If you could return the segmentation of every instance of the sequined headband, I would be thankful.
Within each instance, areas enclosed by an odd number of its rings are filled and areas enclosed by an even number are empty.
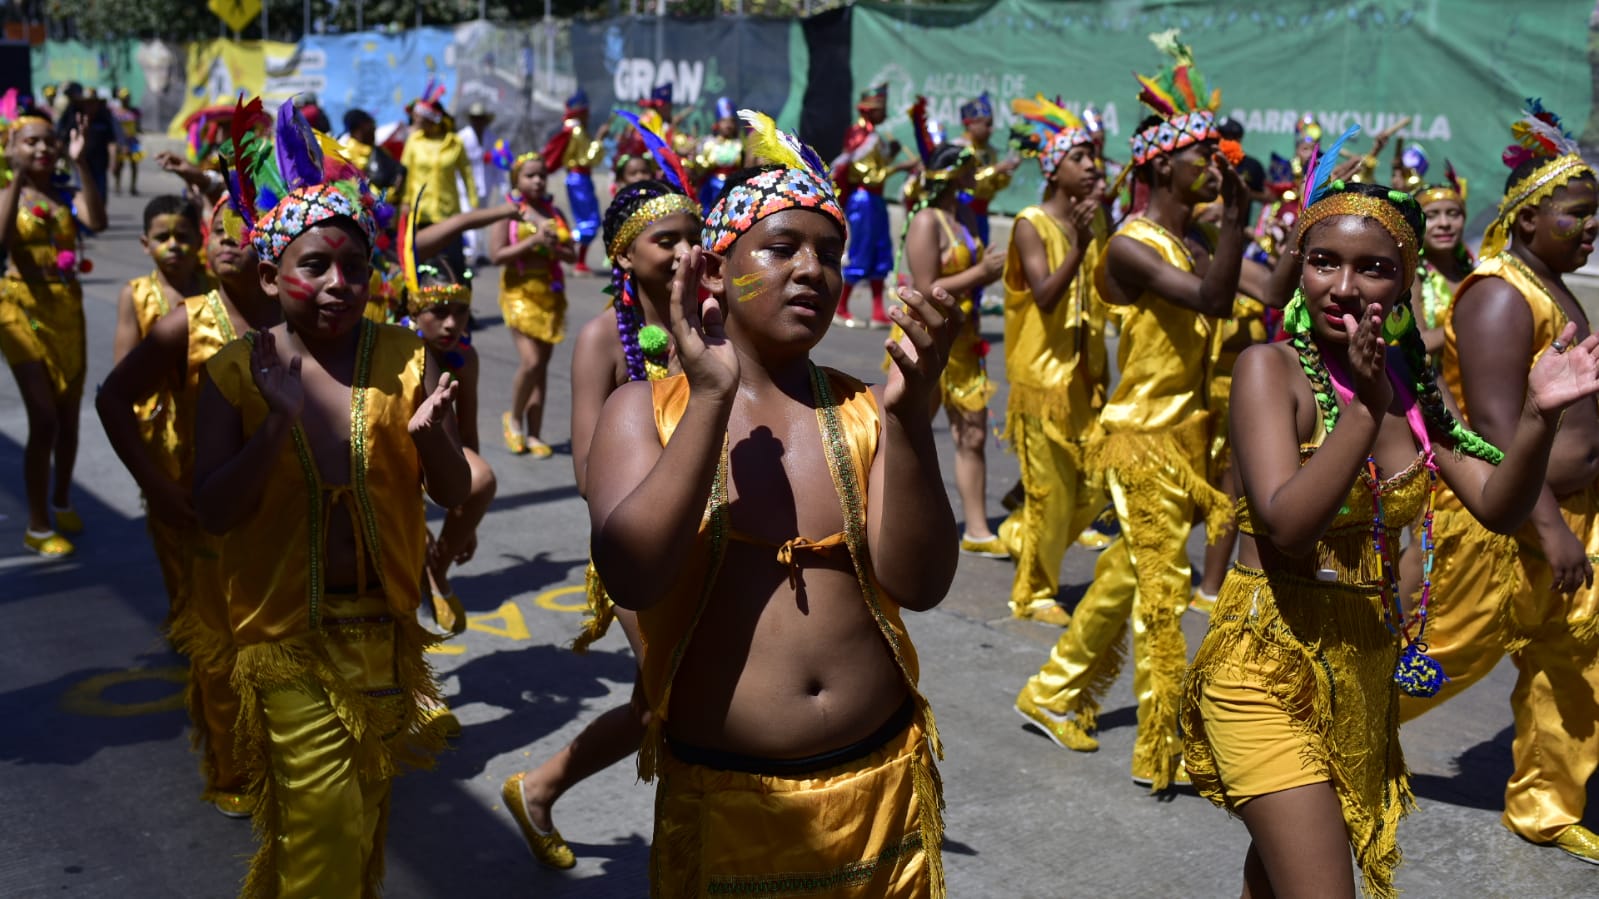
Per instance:
[[[470,304],[472,297],[472,290],[470,284],[435,284],[408,292],[406,303],[407,312],[414,316],[429,308],[441,305]]]
[[[1347,215],[1367,218],[1375,221],[1389,233],[1399,249],[1404,271],[1404,285],[1408,288],[1414,279],[1419,265],[1420,244],[1414,229],[1392,202],[1361,193],[1345,192],[1331,195],[1313,204],[1303,213],[1299,223],[1299,250],[1303,250],[1306,239],[1315,225],[1330,218]],[[1390,191],[1390,197],[1396,196],[1394,202],[1414,202],[1410,195],[1397,191]]]
[[[1214,112],[1202,109],[1174,116],[1135,134],[1131,140],[1132,160],[1134,166],[1141,165],[1162,154],[1169,154],[1186,147],[1206,140],[1219,139],[1221,135],[1216,125]]]
[[[340,181],[307,186],[291,192],[270,211],[259,218],[250,237],[262,262],[276,265],[289,244],[307,230],[335,218],[343,217],[352,220],[363,233],[370,249],[375,243],[377,228],[372,209],[375,202],[363,184],[353,181]]]
[[[702,246],[721,255],[741,236],[763,219],[779,212],[795,208],[815,210],[827,216],[847,234],[847,221],[831,184],[807,169],[779,168],[763,172],[736,186],[719,200],[706,219],[702,237]]]
[[[1593,170],[1577,154],[1566,154],[1551,159],[1538,167],[1519,185],[1514,193],[1507,193],[1501,202],[1497,216],[1486,231],[1480,251],[1481,258],[1490,258],[1502,252],[1509,244],[1510,228],[1518,214],[1524,209],[1536,206],[1566,184],[1581,177],[1593,175]]]
[[[1085,128],[1066,128],[1053,135],[1038,156],[1038,160],[1041,171],[1046,178],[1052,176],[1074,146],[1094,144],[1092,134]]]
[[[1446,185],[1427,187],[1416,194],[1417,203],[1424,207],[1435,202],[1450,201],[1460,204],[1464,209],[1465,199],[1454,187]]]
[[[688,214],[698,223],[701,219],[701,209],[698,203],[683,194],[672,192],[655,197],[642,204],[625,220],[607,249],[613,258],[629,247],[636,238],[652,225],[672,215],[679,214]]]

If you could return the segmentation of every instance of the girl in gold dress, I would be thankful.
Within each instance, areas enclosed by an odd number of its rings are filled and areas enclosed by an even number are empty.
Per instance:
[[[520,359],[513,380],[511,408],[501,416],[506,447],[514,454],[532,453],[537,458],[548,458],[554,451],[540,439],[549,362],[555,345],[564,339],[567,302],[561,263],[577,259],[566,219],[546,195],[547,171],[541,154],[528,152],[512,164],[514,189],[512,199],[519,211],[506,226],[492,230],[489,256],[501,269],[500,307]]]
[[[77,452],[79,411],[84,383],[86,344],[80,275],[91,268],[79,244],[79,222],[92,232],[106,228],[105,204],[84,160],[86,117],[81,114],[65,149],[82,185],[75,197],[63,192],[53,181],[61,149],[49,119],[27,110],[7,129],[6,158],[14,177],[0,192],[0,241],[10,260],[0,285],[0,350],[16,379],[29,422],[23,469],[28,505],[28,522],[23,545],[30,551],[51,558],[72,554],[74,547],[63,535],[82,532],[82,520],[70,504],[71,479]]]

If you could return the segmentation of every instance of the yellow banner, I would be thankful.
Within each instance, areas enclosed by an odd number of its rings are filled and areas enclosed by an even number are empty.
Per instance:
[[[230,29],[236,32],[241,31],[260,14],[262,7],[262,0],[209,0],[208,8],[226,23]]]
[[[295,54],[296,44],[281,42],[213,40],[189,44],[186,64],[187,90],[184,105],[169,123],[168,134],[172,137],[185,137],[185,121],[195,112],[213,106],[232,106],[242,92],[245,97],[262,96],[270,112],[287,96],[278,96],[270,77],[272,72],[282,69]]]

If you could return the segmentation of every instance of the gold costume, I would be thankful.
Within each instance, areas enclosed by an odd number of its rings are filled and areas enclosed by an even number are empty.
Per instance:
[[[505,325],[535,340],[550,344],[560,343],[564,339],[567,302],[559,263],[548,248],[541,248],[533,254],[526,254],[501,268],[501,285],[499,301]],[[510,228],[509,243],[515,244],[536,234],[539,228],[519,219],[512,219],[506,227]],[[563,244],[571,241],[571,233],[563,220],[555,218],[558,240]]]
[[[256,827],[262,841],[244,889],[247,896],[374,896],[382,873],[382,839],[389,780],[405,764],[424,764],[438,737],[426,730],[418,699],[439,701],[422,649],[431,641],[416,620],[426,543],[421,464],[406,424],[424,399],[424,343],[404,329],[362,322],[351,404],[350,485],[325,485],[298,425],[266,473],[270,484],[254,514],[219,540],[219,567],[237,659],[232,678],[242,704],[236,727],[239,756],[254,777]],[[249,341],[233,341],[206,365],[221,394],[241,412],[246,438],[264,424],[269,409],[253,383]],[[330,594],[325,588],[325,535],[333,515],[351,516],[359,579],[353,593]],[[268,544],[284,551],[261,553]]]
[[[133,405],[141,435],[147,451],[167,477],[180,481],[180,446],[187,442],[187,435],[181,438],[176,428],[169,391],[161,390]],[[182,594],[187,590],[187,547],[182,534],[147,514],[147,525],[169,598],[168,626],[172,622],[180,607]],[[147,336],[156,322],[171,310],[161,283],[158,271],[130,281],[133,307],[141,340]]]
[[[85,371],[86,340],[82,288],[75,272],[63,272],[57,265],[58,252],[77,248],[77,233],[70,207],[63,203],[54,204],[43,218],[25,204],[19,201],[10,266],[0,288],[0,353],[11,367],[42,361],[57,401],[81,396]]]
[[[477,193],[470,160],[458,136],[450,131],[438,138],[429,138],[419,129],[406,140],[400,161],[405,170],[405,204],[417,206],[420,225],[438,223],[462,211],[461,197],[456,180],[458,175],[464,184],[469,209]],[[426,192],[419,200],[418,194]]]
[[[1400,859],[1396,827],[1413,802],[1398,737],[1398,689],[1393,677],[1400,646],[1384,621],[1384,569],[1373,543],[1373,504],[1365,474],[1349,490],[1347,500],[1316,545],[1314,560],[1304,562],[1305,573],[1271,572],[1236,566],[1228,573],[1186,683],[1182,707],[1185,761],[1196,788],[1215,803],[1233,812],[1253,798],[1296,787],[1329,781],[1337,795],[1367,897],[1394,898],[1393,872]],[[1388,545],[1395,546],[1405,525],[1425,507],[1430,481],[1419,455],[1409,467],[1383,481],[1382,506]],[[1253,519],[1247,500],[1239,501],[1239,530],[1265,544],[1271,539]],[[1301,451],[1307,460],[1324,437],[1318,420],[1316,440]],[[1320,571],[1334,572],[1334,580],[1323,580]]]
[[[1004,271],[1005,359],[1009,391],[1006,416],[1006,438],[1017,455],[1025,497],[1022,505],[1002,523],[998,534],[1018,564],[1010,600],[1013,613],[1021,614],[1036,601],[1056,601],[1061,561],[1069,546],[1106,505],[1104,489],[1091,483],[1083,464],[1083,444],[1093,427],[1108,388],[1103,304],[1093,287],[1092,274],[1102,252],[1108,230],[1103,214],[1094,218],[1094,237],[1084,252],[1079,270],[1056,305],[1047,315],[1041,311],[1031,291],[1017,245],[1012,240]],[[1029,222],[1043,242],[1049,271],[1059,270],[1072,245],[1065,227],[1040,207],[1032,205],[1017,214],[1017,220]]]
[[[1209,382],[1209,404],[1213,430],[1210,453],[1210,480],[1219,486],[1220,478],[1230,463],[1230,392],[1234,367],[1240,354],[1251,345],[1268,342],[1265,318],[1265,305],[1248,296],[1240,294],[1235,298],[1233,317],[1222,322],[1219,337],[1219,349],[1215,367]]]
[[[235,748],[234,730],[239,712],[238,694],[231,684],[235,653],[227,619],[227,602],[218,568],[217,539],[198,528],[178,530],[151,519],[150,528],[158,543],[168,541],[177,548],[176,563],[181,572],[182,590],[175,596],[168,634],[175,647],[190,659],[186,702],[194,730],[192,740],[200,754],[206,786],[202,799],[240,810],[249,808],[250,773],[240,765]],[[192,484],[194,414],[198,399],[200,372],[207,362],[238,336],[219,293],[215,290],[184,300],[188,326],[186,382],[172,391],[170,409],[175,432],[185,437],[175,445],[173,478],[183,485]]]
[[[818,419],[846,526],[835,538],[849,548],[862,593],[911,694],[910,727],[868,756],[801,777],[744,774],[688,764],[673,756],[662,734],[672,706],[672,681],[714,587],[731,530],[727,505],[728,460],[724,450],[696,542],[672,596],[638,614],[643,641],[642,684],[653,714],[638,758],[642,778],[659,778],[651,870],[652,895],[659,899],[724,894],[798,895],[821,892],[840,897],[944,897],[942,859],[942,796],[933,756],[941,753],[931,709],[916,688],[919,662],[896,603],[879,588],[871,571],[865,535],[867,478],[877,449],[879,413],[874,396],[859,382],[832,370],[812,368]],[[657,430],[665,446],[688,404],[688,379],[680,375],[653,383]]]
[[[940,381],[939,405],[954,411],[975,412],[984,410],[997,387],[987,378],[986,366],[987,347],[979,331],[970,292],[955,296],[966,319],[955,339]],[[942,257],[938,278],[950,277],[966,271],[982,259],[984,247],[982,242],[958,221],[951,227],[951,214],[937,209],[932,209],[949,243],[949,248]],[[905,335],[899,325],[894,325],[889,338],[898,343]],[[882,369],[888,372],[894,364],[885,351]]]
[[[595,140],[587,131],[582,119],[574,117],[564,120],[563,129],[571,132],[562,156],[561,165],[571,171],[587,172],[604,158],[605,150],[603,142]]]
[[[337,139],[340,152],[357,170],[365,172],[375,149],[374,145],[362,142],[347,134]]]
[[[980,145],[967,141],[966,145],[970,147],[977,168],[974,185],[969,193],[980,205],[978,212],[986,215],[988,202],[996,195],[1008,187],[1012,179],[1012,173],[1008,171],[1001,171],[997,168],[998,156],[992,146],[986,143]]]
[[[1226,526],[1231,516],[1225,496],[1209,485],[1205,473],[1211,433],[1206,385],[1215,359],[1215,329],[1208,318],[1147,293],[1123,308],[1119,353],[1121,381],[1098,417],[1100,426],[1086,448],[1085,466],[1104,477],[1123,535],[1100,555],[1091,587],[1073,612],[1071,627],[1059,638],[1048,661],[1022,690],[1034,704],[1057,715],[1073,714],[1087,730],[1095,727],[1100,697],[1117,678],[1123,661],[1123,640],[1130,622],[1133,635],[1134,689],[1138,702],[1138,733],[1132,757],[1132,774],[1161,791],[1171,784],[1181,755],[1176,719],[1187,646],[1179,622],[1188,603],[1192,582],[1186,544],[1196,510],[1202,511],[1212,534]],[[1183,242],[1146,218],[1132,218],[1116,232],[1155,248],[1169,265],[1193,272],[1193,259]],[[1101,257],[1094,272],[1095,286],[1104,295],[1108,254]]]
[[[1433,700],[1406,700],[1401,707],[1405,718],[1413,717],[1488,675],[1508,649],[1519,672],[1511,700],[1517,730],[1513,746],[1514,771],[1507,785],[1503,822],[1510,830],[1533,842],[1548,842],[1584,816],[1588,780],[1599,763],[1599,665],[1599,619],[1594,617],[1599,594],[1594,588],[1581,589],[1567,600],[1550,590],[1551,576],[1532,523],[1525,525],[1514,540],[1488,532],[1463,506],[1452,491],[1442,490],[1435,515],[1437,557],[1448,562],[1435,568],[1428,635],[1429,651],[1452,680]],[[1567,316],[1540,281],[1510,250],[1482,261],[1460,286],[1460,293],[1480,278],[1497,277],[1514,287],[1526,302],[1533,321],[1532,359],[1546,350],[1567,324]],[[1560,501],[1562,518],[1587,548],[1590,558],[1599,558],[1599,487],[1599,483]],[[1442,361],[1444,379],[1469,418],[1451,304],[1443,314],[1446,339]]]

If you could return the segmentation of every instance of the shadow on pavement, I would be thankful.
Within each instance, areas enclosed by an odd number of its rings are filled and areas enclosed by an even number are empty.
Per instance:
[[[0,731],[0,760],[29,764],[73,765],[84,761],[105,748],[172,740],[182,735],[189,725],[182,698],[186,680],[186,665],[178,655],[158,652],[141,655],[132,669],[95,668],[72,671],[50,681],[0,694],[0,719],[7,723]]]

